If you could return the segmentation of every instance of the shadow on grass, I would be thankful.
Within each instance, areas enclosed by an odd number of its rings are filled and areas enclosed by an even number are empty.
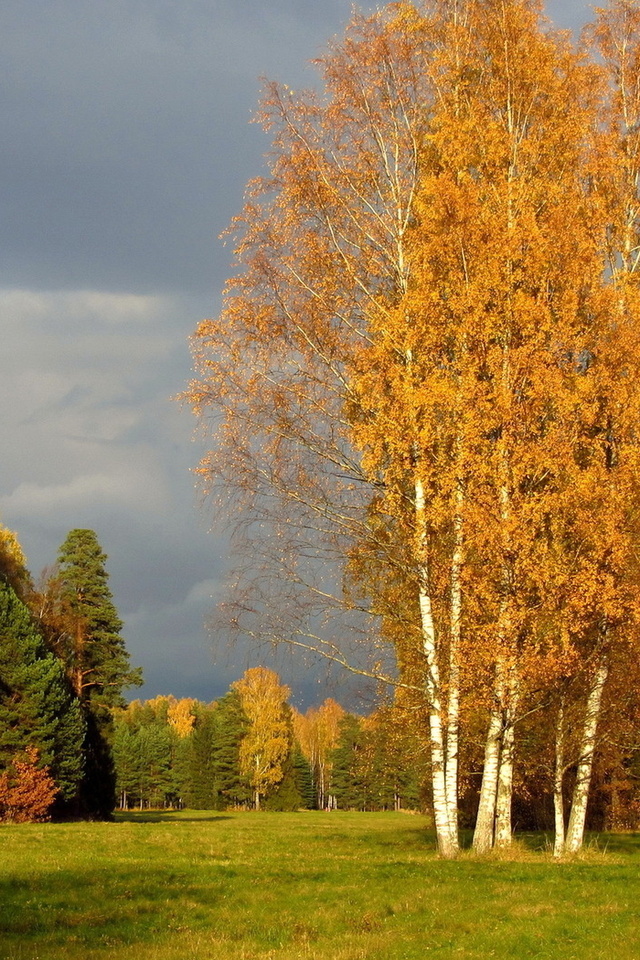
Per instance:
[[[125,868],[121,866],[96,870],[56,871],[54,886],[46,873],[36,877],[0,881],[0,942],[4,944],[45,943],[51,946],[74,943],[90,948],[148,942],[167,935],[185,922],[185,903],[189,903],[188,914],[190,924],[196,929],[205,922],[217,904],[227,897],[237,875],[235,870],[212,863],[205,869],[171,869],[170,863],[165,867]]]
[[[232,819],[230,815],[211,811],[202,811],[201,815],[192,811],[185,813],[178,811],[118,811],[114,817],[115,822],[142,823],[151,823],[180,822],[185,823],[222,821]]]
[[[640,833],[621,833],[587,832],[585,836],[582,850],[584,854],[591,852],[603,854],[628,855],[632,856],[640,854]],[[552,831],[527,832],[523,831],[514,833],[512,851],[516,860],[518,848],[530,854],[549,854],[553,851],[554,841],[554,835]],[[472,851],[473,831],[462,829],[460,833],[460,846],[463,851]],[[509,854],[505,851],[505,859],[509,860]]]

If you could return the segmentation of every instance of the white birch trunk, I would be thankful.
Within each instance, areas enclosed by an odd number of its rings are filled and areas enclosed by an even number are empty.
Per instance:
[[[585,715],[580,754],[572,800],[571,810],[566,839],[566,849],[568,853],[576,853],[582,846],[588,799],[596,742],[597,727],[601,706],[603,690],[608,674],[608,665],[605,655],[601,655],[588,695]]]
[[[520,683],[516,664],[512,662],[508,668],[507,701],[503,727],[498,777],[496,805],[495,840],[496,846],[504,848],[511,844],[512,836],[512,808],[513,774],[515,743],[515,724],[520,694]]]
[[[432,789],[433,793],[434,820],[439,854],[446,858],[453,858],[457,850],[457,838],[452,837],[448,811],[446,781],[444,733],[441,697],[442,692],[437,654],[437,641],[428,581],[428,571],[426,555],[426,500],[422,481],[415,479],[415,503],[420,564],[419,577],[419,605],[421,621],[423,650],[426,662],[426,690],[429,714]]]
[[[479,853],[486,853],[492,848],[495,837],[496,817],[501,761],[504,765],[502,784],[501,812],[505,816],[507,797],[510,805],[513,755],[513,743],[507,745],[507,755],[502,757],[505,727],[505,706],[509,705],[507,690],[507,665],[505,653],[510,636],[510,623],[508,597],[511,588],[506,550],[508,544],[503,541],[503,559],[501,575],[502,599],[500,605],[497,634],[498,650],[495,671],[494,696],[486,742],[483,773],[478,811],[472,849]],[[511,499],[509,479],[509,456],[503,430],[500,440],[499,457],[499,497],[500,519],[505,530],[511,514]],[[505,392],[509,392],[509,347],[507,343],[503,346],[502,361],[502,384]]]
[[[564,763],[564,704],[561,700],[556,725],[554,781],[553,795],[554,799],[554,810],[555,830],[553,856],[557,859],[563,855],[565,847],[565,825],[563,795],[563,785],[565,768]]]
[[[454,547],[451,574],[450,645],[449,654],[449,686],[446,743],[446,791],[448,815],[452,840],[458,845],[458,761],[459,739],[460,687],[460,673],[459,652],[461,631],[462,601],[461,575],[463,560],[463,543],[461,510],[463,497],[462,484],[458,482],[456,490],[456,515],[454,521]]]
[[[503,725],[500,691],[496,689],[496,698],[491,712],[485,748],[483,772],[479,804],[473,840],[473,849],[478,853],[487,853],[493,846],[495,816],[500,753]]]
[[[515,730],[512,714],[510,710],[503,730],[498,775],[495,820],[495,846],[504,848],[510,845],[512,837],[512,799],[513,777],[513,763],[515,740]]]

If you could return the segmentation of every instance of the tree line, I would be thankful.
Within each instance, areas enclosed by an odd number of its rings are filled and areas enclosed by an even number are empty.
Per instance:
[[[161,696],[142,702],[136,700],[114,711],[113,748],[119,809],[298,810],[406,810],[432,814],[430,757],[419,714],[400,696],[365,715],[348,711],[331,698],[303,713],[289,704],[290,692],[273,670],[258,666],[250,669],[218,700],[207,704],[191,698]],[[637,728],[634,715],[630,730],[605,721],[606,729],[594,769],[591,807],[587,824],[590,829],[637,829],[640,824],[640,754],[635,735]],[[533,714],[522,731],[521,762],[527,773],[514,783],[514,822],[519,830],[554,831],[553,774],[549,719]],[[478,707],[475,717],[467,719],[477,735],[461,757],[464,769],[472,771],[461,785],[459,820],[467,832],[473,827],[480,799],[484,710]]]
[[[388,716],[383,709],[366,718],[346,711],[332,698],[302,714],[288,703],[290,691],[273,671],[263,667],[249,668],[221,699],[208,704],[196,700],[161,696],[145,702],[135,701],[115,711],[113,748],[119,809],[169,808],[270,810],[331,809],[378,810],[423,809],[427,801],[424,791],[426,761],[417,736],[408,732],[390,749]]]
[[[48,818],[52,816],[102,818],[110,816],[115,804],[115,772],[111,747],[113,709],[124,704],[123,689],[142,683],[140,670],[132,669],[121,632],[122,624],[114,605],[105,564],[107,559],[93,530],[72,529],[61,546],[56,563],[36,586],[27,568],[25,558],[15,534],[0,525],[0,819],[19,821]]]
[[[272,138],[268,174],[250,183],[245,209],[233,221],[237,269],[227,286],[221,316],[203,321],[192,338],[197,377],[186,394],[213,443],[199,470],[206,489],[235,508],[237,564],[223,621],[248,637],[305,648],[389,685],[422,719],[439,853],[454,858],[471,783],[478,792],[473,817],[475,850],[507,847],[524,808],[530,815],[542,779],[554,805],[555,854],[580,848],[597,767],[604,767],[613,794],[635,751],[639,652],[640,300],[640,8],[636,0],[609,0],[577,43],[547,21],[537,0],[427,0],[391,4],[369,16],[357,15],[320,60],[321,88],[307,93],[268,83],[261,116]]]

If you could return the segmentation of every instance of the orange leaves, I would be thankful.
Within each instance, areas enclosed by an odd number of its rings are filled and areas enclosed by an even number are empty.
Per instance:
[[[640,139],[640,17],[636,2],[615,0],[591,33],[603,51],[604,68],[550,28],[534,0],[434,0],[419,6],[395,4],[369,18],[357,17],[320,62],[325,89],[316,96],[268,84],[261,117],[274,137],[268,177],[253,184],[251,198],[235,225],[239,274],[229,283],[221,319],[202,323],[193,342],[199,375],[188,397],[208,430],[213,417],[216,439],[200,470],[205,479],[240,498],[248,518],[233,621],[253,637],[287,641],[361,669],[345,637],[362,636],[378,676],[379,639],[395,649],[402,684],[427,689],[433,729],[456,715],[459,683],[468,704],[498,702],[511,719],[579,673],[605,635],[610,646],[637,633],[637,504],[640,469],[640,305],[638,294]],[[497,663],[511,678],[491,691],[491,673]]]
[[[56,785],[47,768],[40,767],[38,751],[33,747],[28,747],[23,757],[16,757],[8,769],[0,775],[0,820],[19,823],[44,821],[50,819],[50,811],[58,791]]]

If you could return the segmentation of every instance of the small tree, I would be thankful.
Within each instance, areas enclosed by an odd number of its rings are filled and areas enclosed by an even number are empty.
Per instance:
[[[15,758],[11,765],[0,777],[0,820],[19,823],[26,822],[40,822],[50,819],[50,810],[59,791],[47,768],[40,765],[38,750],[34,747],[28,747],[23,755]]]
[[[279,678],[275,672],[263,667],[257,667],[246,671],[242,678],[231,686],[239,693],[242,707],[250,722],[249,728],[240,746],[240,770],[248,779],[253,789],[255,808],[259,809],[263,797],[283,780],[285,762],[290,752],[292,736],[286,701],[290,693],[289,688],[280,684]]]

